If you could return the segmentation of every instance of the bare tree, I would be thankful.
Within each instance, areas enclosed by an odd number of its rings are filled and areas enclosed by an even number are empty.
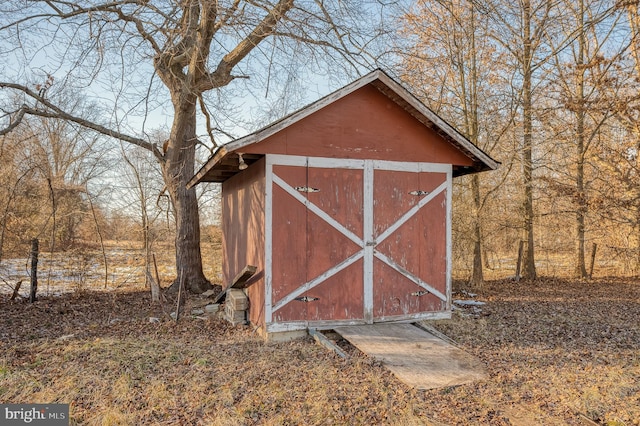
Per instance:
[[[570,197],[569,210],[575,215],[575,233],[576,245],[575,272],[577,276],[584,278],[588,277],[585,258],[588,219],[591,201],[591,181],[595,175],[593,157],[594,145],[603,142],[602,134],[603,126],[616,114],[619,91],[619,81],[616,77],[616,69],[628,43],[623,35],[619,23],[620,14],[611,14],[607,0],[586,2],[580,0],[564,2],[565,17],[559,22],[562,29],[559,43],[567,43],[566,48],[549,60],[554,66],[546,91],[554,104],[552,113],[545,123],[553,130],[556,147],[560,152],[546,177],[556,192],[555,198]]]
[[[206,123],[209,149],[218,143],[215,139],[220,116],[209,110],[206,94],[220,94],[223,87],[236,87],[242,79],[285,72],[273,58],[289,58],[296,61],[307,60],[311,66],[351,64],[352,68],[365,61],[365,47],[376,35],[379,28],[369,24],[377,2],[307,1],[281,0],[276,1],[138,0],[89,1],[36,0],[32,1],[8,0],[0,6],[0,33],[4,42],[0,50],[0,59],[17,65],[18,72],[3,75],[0,87],[4,92],[19,93],[23,100],[20,108],[3,107],[7,119],[3,132],[15,127],[25,114],[65,120],[149,150],[160,163],[164,181],[176,215],[176,264],[178,277],[183,276],[189,290],[200,293],[210,286],[202,271],[198,206],[195,189],[185,187],[194,171],[197,147],[205,142],[198,136],[198,116]],[[47,95],[55,74],[62,77],[62,83],[91,90],[110,103],[112,114],[103,120],[94,120],[68,111],[53,102]],[[163,148],[151,142],[144,132],[145,119],[136,121],[136,116],[144,116],[164,107],[173,115],[169,138]],[[38,87],[25,80],[37,63],[47,76]]]
[[[0,262],[4,259],[5,245],[7,239],[9,227],[22,228],[16,225],[16,221],[23,216],[27,216],[21,201],[24,200],[35,170],[22,162],[21,152],[19,152],[20,144],[18,141],[12,140],[17,135],[10,135],[6,136],[0,136],[0,161],[3,165],[0,168]],[[13,229],[20,234],[21,229]],[[36,214],[32,209],[29,213]]]
[[[520,151],[521,155],[523,194],[523,228],[526,247],[524,258],[523,275],[530,279],[535,279],[537,275],[535,263],[534,212],[534,135],[535,109],[534,98],[536,94],[537,80],[536,76],[551,56],[555,53],[546,49],[545,43],[558,12],[557,3],[545,0],[523,0],[519,2],[504,2],[500,0],[488,0],[481,3],[485,12],[492,17],[491,31],[493,39],[512,57],[513,74],[517,75],[513,82],[514,86],[518,87],[518,94],[522,140]]]
[[[496,66],[499,56],[488,35],[489,17],[478,12],[477,3],[458,0],[443,0],[435,2],[423,0],[418,2],[401,18],[402,26],[400,33],[405,41],[399,48],[401,59],[399,72],[403,79],[416,88],[416,92],[430,108],[457,127],[472,142],[488,152],[493,152],[501,142],[511,124],[513,111],[509,108],[504,113],[504,104],[495,102],[495,91],[498,80]],[[471,284],[479,288],[483,282],[483,210],[488,198],[501,183],[501,179],[484,180],[489,188],[482,189],[481,178],[477,173],[464,182],[470,193],[471,214],[465,214],[471,222],[469,232],[472,236],[473,254]]]
[[[622,191],[618,187],[616,192],[621,192],[614,202],[621,208],[617,213],[617,219],[623,219],[619,222],[631,224],[635,234],[636,244],[636,269],[640,272],[640,186],[638,182],[640,175],[640,55],[640,3],[636,1],[621,1],[616,3],[617,7],[622,11],[626,12],[629,32],[629,51],[631,59],[632,78],[624,79],[627,83],[623,95],[618,103],[616,118],[629,136],[622,139],[621,143],[614,147],[614,151],[618,151],[618,162],[609,165],[621,183]]]

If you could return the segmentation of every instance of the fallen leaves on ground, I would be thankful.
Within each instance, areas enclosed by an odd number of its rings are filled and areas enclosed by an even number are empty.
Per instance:
[[[586,417],[602,425],[640,425],[640,284],[632,279],[607,279],[591,281],[542,280],[526,283],[499,281],[487,283],[476,299],[486,302],[480,314],[466,315],[464,310],[456,310],[452,319],[432,324],[486,364],[490,379],[467,385],[419,392],[402,385],[386,368],[352,348],[345,348],[351,356],[345,361],[307,338],[285,343],[265,343],[249,326],[234,327],[220,319],[202,319],[185,315],[177,324],[159,307],[150,305],[147,292],[82,293],[42,299],[36,303],[0,301],[0,401],[6,403],[71,403],[72,424],[131,425],[155,424],[172,425],[388,424],[505,425],[539,424],[580,425]],[[160,322],[149,322],[150,317],[160,318]]]

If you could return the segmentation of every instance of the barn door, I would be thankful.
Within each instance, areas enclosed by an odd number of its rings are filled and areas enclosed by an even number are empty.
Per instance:
[[[344,160],[287,156],[267,156],[267,225],[267,265],[265,314],[267,323],[310,322],[358,323],[408,318],[426,312],[445,309],[449,268],[447,253],[450,167],[430,164],[413,164],[366,160]]]
[[[272,320],[277,323],[296,321],[361,321],[363,311],[362,238],[362,161],[349,162],[303,157],[278,157],[276,162],[271,165],[271,224],[272,265],[271,283],[267,277],[267,293],[270,286]]]
[[[450,239],[448,217],[449,175],[443,165],[417,164],[398,166],[391,163],[382,163],[374,171],[374,180],[373,198],[375,203],[372,234],[374,243],[373,258],[373,316],[375,321],[420,317],[425,313],[449,310],[448,299],[449,268],[447,244]]]

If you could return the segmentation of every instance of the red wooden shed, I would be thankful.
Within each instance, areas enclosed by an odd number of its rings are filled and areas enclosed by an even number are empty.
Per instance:
[[[451,311],[451,192],[452,177],[496,168],[498,164],[420,102],[404,88],[382,71],[376,70],[341,89],[265,128],[221,147],[191,180],[190,185],[205,181],[222,183],[223,280],[228,283],[247,265],[256,265],[258,272],[246,290],[249,300],[249,321],[266,333],[305,330],[309,328],[327,329],[343,325],[364,324],[377,322],[448,318]]]

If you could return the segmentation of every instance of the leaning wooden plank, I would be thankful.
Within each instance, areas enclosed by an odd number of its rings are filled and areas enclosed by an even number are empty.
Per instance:
[[[324,346],[328,349],[333,351],[342,358],[347,358],[346,353],[342,351],[339,347],[329,340],[325,335],[318,331],[314,329],[309,329],[308,331],[311,336],[320,344]]]
[[[230,288],[237,288],[242,289],[248,287],[247,283],[249,279],[256,273],[257,267],[252,265],[246,265],[243,269],[234,279],[229,287]]]
[[[238,288],[242,289],[247,287],[247,282],[255,273],[258,267],[251,265],[246,265],[240,273],[238,273],[229,286],[225,289],[219,293],[213,301],[213,303],[217,303],[224,299],[228,290],[232,288]]]

